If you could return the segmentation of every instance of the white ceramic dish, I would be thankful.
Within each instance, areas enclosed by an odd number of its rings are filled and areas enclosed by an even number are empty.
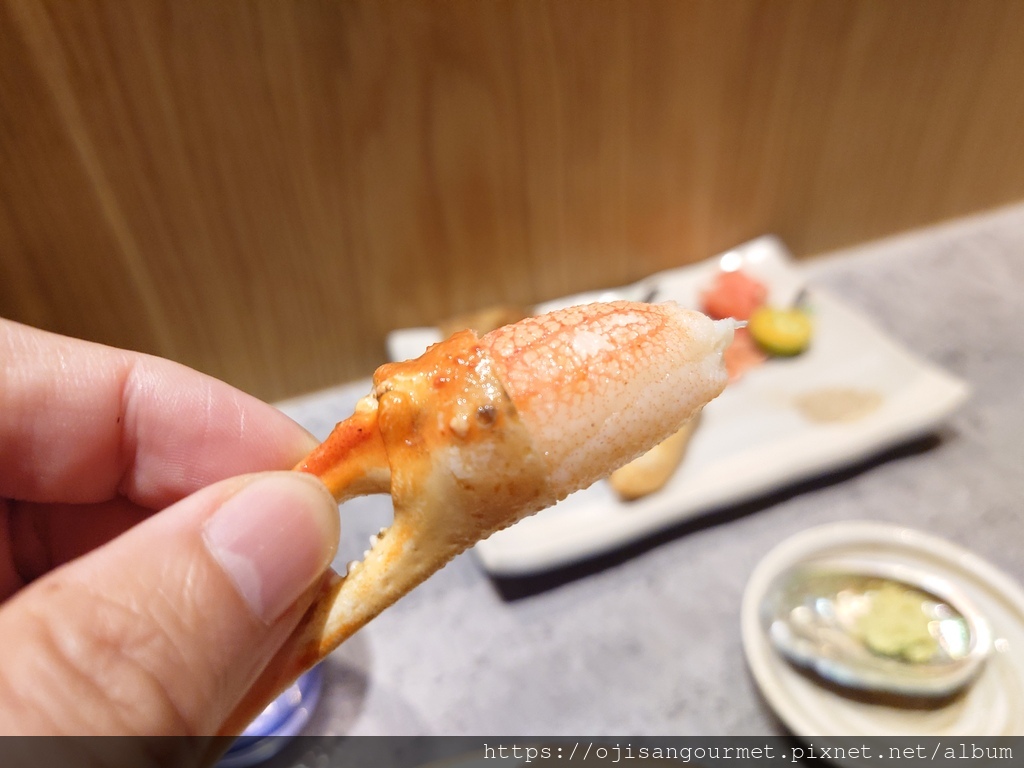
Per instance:
[[[925,433],[945,418],[967,397],[967,385],[901,348],[867,319],[824,291],[806,285],[805,276],[776,238],[765,236],[703,263],[661,273],[621,289],[576,295],[540,306],[537,311],[600,300],[624,299],[640,300],[657,287],[657,300],[672,299],[687,307],[699,307],[699,295],[721,267],[741,267],[770,286],[770,303],[787,306],[802,289],[808,288],[808,304],[814,315],[815,335],[812,347],[798,358],[773,360],[751,372],[707,406],[681,466],[663,490],[637,501],[622,503],[605,482],[599,483],[481,543],[475,549],[485,566],[496,574],[515,575],[551,568],[605,552],[712,509],[743,501],[777,488],[869,457],[881,450]],[[858,389],[881,395],[880,407],[857,421],[821,424],[806,418],[796,404],[800,396],[827,388]],[[441,337],[436,329],[406,329],[389,335],[389,352],[393,360],[414,357]]]
[[[756,567],[745,590],[741,614],[743,645],[748,665],[767,703],[794,734],[803,738],[853,736],[1018,736],[1024,732],[1024,591],[1015,581],[975,554],[949,542],[916,530],[884,523],[857,521],[821,526],[804,531],[779,544]],[[836,693],[794,668],[777,653],[763,629],[759,614],[760,603],[773,580],[790,567],[803,563],[849,558],[890,566],[903,566],[933,573],[966,595],[991,625],[994,650],[976,680],[961,695],[940,708],[928,709],[887,705]]]

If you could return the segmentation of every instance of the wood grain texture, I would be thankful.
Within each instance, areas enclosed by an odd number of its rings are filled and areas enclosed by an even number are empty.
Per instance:
[[[53,330],[173,357],[270,399],[367,374],[382,358],[385,331],[500,302],[527,304],[570,292],[610,285],[701,258],[763,232],[777,232],[801,256],[1024,198],[1024,2],[936,0],[815,2],[800,0],[701,2],[670,0],[244,2],[3,0],[0,4],[0,314]]]

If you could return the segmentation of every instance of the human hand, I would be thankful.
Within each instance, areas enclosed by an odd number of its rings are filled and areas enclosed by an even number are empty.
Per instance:
[[[336,550],[339,524],[335,502],[317,479],[300,473],[268,471],[291,467],[316,444],[311,436],[273,408],[218,381],[168,361],[65,338],[0,320],[0,617],[0,732],[45,734],[214,734],[301,617]]]

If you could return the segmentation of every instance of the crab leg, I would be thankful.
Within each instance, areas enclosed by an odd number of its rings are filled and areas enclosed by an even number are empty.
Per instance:
[[[575,307],[511,324],[479,338],[470,331],[459,332],[415,360],[381,366],[374,376],[374,390],[297,469],[319,475],[340,502],[360,494],[391,491],[395,521],[345,577],[328,572],[308,613],[223,730],[237,733],[284,687],[408,591],[476,542],[598,480],[672,434],[726,386],[722,352],[731,340],[733,325],[665,304],[614,303]]]

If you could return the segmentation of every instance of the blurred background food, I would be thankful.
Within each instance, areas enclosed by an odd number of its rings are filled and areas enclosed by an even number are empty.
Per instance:
[[[385,332],[499,305],[531,306],[559,295],[627,283],[662,269],[699,260],[765,232],[776,232],[801,257],[1024,198],[1024,87],[1024,3],[944,0],[813,2],[590,0],[479,2],[262,2],[1,0],[0,5],[0,315],[68,334],[168,356],[213,374],[267,399],[282,398],[367,374],[384,359]]]
[[[683,459],[691,437],[699,422],[699,413],[685,423],[681,429],[653,448],[612,473],[608,480],[618,497],[624,500],[634,500],[655,492],[664,487]]]

